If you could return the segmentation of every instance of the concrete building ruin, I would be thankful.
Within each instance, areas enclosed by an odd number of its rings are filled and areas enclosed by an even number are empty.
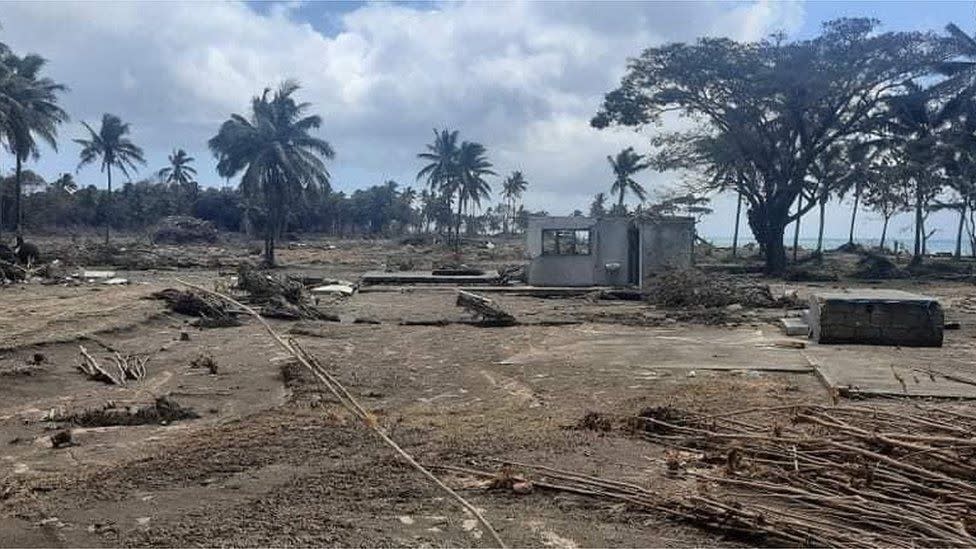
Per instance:
[[[645,286],[653,275],[665,270],[690,268],[693,263],[693,246],[695,234],[695,222],[693,217],[614,217],[594,218],[574,216],[570,217],[533,217],[529,219],[526,238],[527,252],[531,260],[527,270],[528,283],[537,286]]]

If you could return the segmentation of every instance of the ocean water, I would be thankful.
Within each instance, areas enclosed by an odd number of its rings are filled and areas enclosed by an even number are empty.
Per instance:
[[[927,247],[928,253],[955,252],[955,239],[937,239],[933,238],[928,241]],[[886,244],[887,248],[893,248],[897,240],[900,249],[910,251],[914,244],[912,238],[886,238]],[[732,247],[732,236],[703,236],[702,238],[716,246],[723,247]],[[832,250],[848,242],[848,238],[824,238],[824,249]],[[799,247],[806,249],[816,249],[817,238],[799,238]],[[855,243],[868,247],[875,247],[879,245],[880,239],[860,239],[856,238]],[[755,242],[750,236],[745,239],[740,233],[739,246]],[[964,254],[970,253],[968,242],[964,236],[962,245]],[[788,248],[792,246],[792,236],[784,240]]]

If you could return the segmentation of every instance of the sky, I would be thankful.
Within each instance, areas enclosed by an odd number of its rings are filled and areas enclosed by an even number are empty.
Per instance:
[[[338,152],[329,166],[334,188],[345,192],[390,180],[414,187],[421,162],[415,157],[432,138],[434,128],[459,129],[462,139],[484,143],[499,175],[521,169],[529,183],[525,207],[561,215],[588,208],[594,194],[610,189],[611,177],[606,157],[628,146],[647,152],[650,134],[624,129],[596,130],[588,126],[605,93],[617,86],[628,59],[650,46],[708,35],[751,41],[777,31],[799,38],[814,36],[823,21],[844,16],[869,16],[881,20],[885,30],[936,30],[953,21],[969,32],[976,31],[976,3],[959,1],[766,1],[680,2],[350,2],[5,2],[0,5],[0,38],[18,53],[37,52],[49,60],[47,75],[71,88],[62,101],[72,120],[62,128],[59,151],[44,150],[40,161],[28,166],[49,180],[76,169],[79,147],[70,140],[84,136],[81,120],[95,125],[107,111],[132,124],[132,138],[146,150],[147,165],[136,177],[153,175],[174,148],[183,148],[196,158],[200,182],[211,187],[228,183],[217,176],[206,142],[231,113],[244,112],[251,97],[289,77],[304,86],[298,95],[325,119],[320,133]],[[715,197],[713,214],[704,219],[698,231],[707,236],[729,236],[735,205],[730,197]],[[828,211],[827,237],[845,237],[849,204],[832,204]],[[637,177],[653,194],[676,186],[676,175],[645,172]],[[98,167],[85,167],[75,176],[83,184],[105,185]],[[931,219],[943,231],[933,238],[952,237],[954,222],[947,213]],[[881,232],[874,215],[864,214],[858,230],[866,236]],[[895,219],[891,234],[907,240],[910,215]],[[814,212],[802,223],[802,236],[815,236]],[[11,162],[8,154],[0,154],[0,171],[8,172]]]

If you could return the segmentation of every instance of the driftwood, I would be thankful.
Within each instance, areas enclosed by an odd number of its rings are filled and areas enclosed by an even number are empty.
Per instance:
[[[137,380],[144,378],[147,374],[146,365],[151,357],[147,355],[123,355],[116,351],[112,356],[113,366],[104,366],[88,352],[84,346],[78,345],[82,359],[78,369],[93,380],[124,386],[128,379]]]
[[[462,307],[479,317],[484,325],[499,326],[510,326],[518,323],[514,316],[500,308],[493,300],[467,291],[459,290],[456,303],[457,306]]]
[[[306,369],[337,398],[339,402],[410,465],[452,498],[476,518],[499,546],[505,548],[506,546],[494,528],[477,508],[439,479],[394,441],[380,425],[375,415],[365,409],[335,376],[293,339],[284,340],[256,310],[224,294],[198,286],[182,280],[176,280],[181,284],[219,298],[242,309],[254,317],[264,328],[275,342],[287,352],[302,366]]]

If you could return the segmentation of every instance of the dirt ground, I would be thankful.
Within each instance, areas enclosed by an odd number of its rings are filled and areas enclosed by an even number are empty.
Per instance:
[[[489,546],[492,542],[474,519],[393,454],[284,354],[252,320],[239,327],[198,329],[148,296],[181,278],[209,286],[228,278],[227,265],[204,267],[212,248],[199,248],[192,268],[119,271],[131,284],[114,286],[92,283],[69,285],[18,284],[0,287],[0,546],[267,546],[304,545],[381,546]],[[422,463],[495,469],[499,460],[519,460],[636,483],[665,495],[694,488],[667,475],[663,448],[624,430],[592,430],[578,426],[589,411],[623,419],[648,406],[680,405],[684,409],[718,411],[797,402],[829,402],[835,397],[810,370],[806,350],[788,344],[771,322],[784,311],[764,309],[706,326],[640,302],[596,300],[590,296],[550,299],[511,295],[492,296],[521,320],[579,320],[573,325],[484,328],[465,325],[403,326],[401,319],[464,319],[452,289],[407,288],[357,293],[350,298],[323,300],[321,307],[337,313],[343,322],[273,321],[275,328],[301,342],[374,413],[393,438]],[[538,547],[738,545],[742,542],[659,516],[583,497],[537,491],[524,495],[473,487],[465,478],[435,470],[482,511],[509,545]],[[388,242],[335,241],[285,247],[280,254],[287,271],[345,280],[381,267],[404,248]],[[962,329],[948,332],[943,365],[976,378],[976,308],[971,283],[898,280],[886,285],[938,296]],[[163,424],[80,426],[63,419],[88,410],[138,408],[163,395],[200,416]],[[104,362],[115,352],[148,354],[148,377],[119,387],[88,379],[77,370],[80,345]],[[909,349],[864,348],[862,352],[876,360],[931,365],[932,355]],[[518,259],[508,252],[482,250],[463,258],[471,265],[498,265]],[[777,283],[777,291],[786,293],[845,283]],[[231,263],[250,256],[244,246],[227,244],[222,255]],[[74,444],[54,449],[51,435],[70,427]],[[411,250],[431,265],[452,255],[444,251]],[[915,401],[883,398],[867,404],[898,409]],[[379,323],[355,324],[357,317]]]

